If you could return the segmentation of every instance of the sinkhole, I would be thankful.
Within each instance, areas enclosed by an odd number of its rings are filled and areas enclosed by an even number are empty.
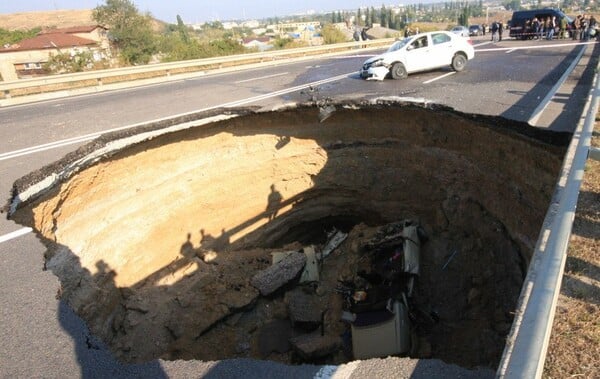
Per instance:
[[[479,366],[497,367],[510,328],[519,293],[556,181],[570,135],[538,130],[522,123],[495,117],[467,114],[434,104],[417,104],[388,99],[298,105],[274,110],[228,109],[192,114],[105,135],[61,159],[15,182],[8,217],[33,228],[47,248],[44,266],[60,279],[60,295],[122,362],[144,362],[158,358],[212,360],[243,357],[290,363],[341,363],[355,359],[346,308],[348,299],[340,289],[340,283],[375,288],[385,282],[388,268],[406,239],[398,238],[398,226],[411,222],[420,230],[420,271],[409,300],[410,348],[401,354],[415,358],[436,358],[468,368]],[[267,292],[256,286],[256,277],[262,273],[289,269],[273,262],[281,252],[304,257],[289,277]],[[306,251],[316,252],[318,278],[301,281],[310,257]],[[334,231],[345,236],[326,257],[322,252]]]

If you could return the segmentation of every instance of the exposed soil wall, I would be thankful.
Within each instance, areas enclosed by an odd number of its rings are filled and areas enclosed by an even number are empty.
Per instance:
[[[241,116],[196,126],[192,116],[188,128],[163,135],[153,135],[131,146],[112,150],[106,147],[125,135],[111,135],[16,183],[9,216],[24,225],[32,226],[48,248],[45,265],[61,278],[62,296],[123,361],[147,361],[155,358],[216,359],[247,357],[295,362],[287,342],[272,336],[296,337],[303,334],[289,325],[290,297],[300,288],[293,283],[271,296],[263,297],[250,281],[257,272],[271,266],[271,252],[322,244],[326,231],[335,226],[350,235],[322,264],[320,281],[303,290],[311,293],[312,307],[325,315],[325,329],[336,347],[322,361],[336,363],[351,359],[344,347],[340,295],[333,290],[339,279],[353,279],[368,253],[363,246],[389,223],[409,219],[419,222],[430,238],[422,247],[421,270],[415,304],[439,315],[440,322],[418,329],[419,347],[412,354],[421,357],[433,357],[468,367],[482,366],[494,367],[498,363],[525,272],[553,191],[567,139],[566,135],[541,132],[527,126],[502,119],[461,114],[446,108],[381,102],[374,104],[335,104],[336,111],[323,120],[323,110],[311,106],[257,113],[242,110]],[[54,174],[61,180],[30,197],[32,185]],[[99,158],[80,159],[102,147],[107,152]],[[170,125],[153,125],[137,132],[146,132]]]

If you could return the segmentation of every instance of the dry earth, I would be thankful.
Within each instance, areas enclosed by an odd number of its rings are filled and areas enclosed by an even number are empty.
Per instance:
[[[600,202],[600,162],[588,160],[578,202],[560,295],[555,317],[544,370],[544,378],[600,378]],[[592,141],[592,146],[600,147],[600,127],[597,121]]]
[[[78,26],[83,26],[95,24],[92,15],[92,9],[86,10],[68,10],[40,11],[24,12],[8,14],[0,14],[0,28],[10,30],[26,30],[40,27],[44,29],[63,28]],[[155,31],[163,30],[165,23],[159,20],[153,19],[152,26]]]
[[[7,14],[0,14],[0,28],[11,30],[32,29],[37,27],[48,28],[61,28],[94,24],[91,10],[57,10],[55,11],[40,11],[26,12]]]
[[[347,325],[340,321],[341,297],[335,290],[338,279],[356,281],[359,269],[368,269],[380,261],[365,245],[394,222],[411,219],[420,223],[430,238],[422,247],[422,268],[414,306],[439,314],[440,322],[417,327],[419,346],[413,356],[438,358],[467,367],[497,367],[527,266],[554,187],[569,135],[541,131],[524,124],[494,117],[467,115],[436,105],[422,106],[381,100],[376,104],[360,103],[331,104],[325,108],[310,106],[256,113],[243,110],[204,114],[209,123],[200,122],[196,115],[130,132],[105,136],[57,162],[16,182],[11,217],[22,224],[32,226],[47,247],[46,264],[62,281],[61,295],[123,361],[145,361],[157,358],[214,359],[249,357],[299,363],[283,338],[308,334],[290,325],[292,299],[309,294],[312,309],[325,314],[325,329],[331,351],[318,362],[340,363],[350,358],[340,335]],[[325,232],[335,226],[350,233],[348,239],[322,263],[320,282],[307,288],[292,281],[271,296],[260,295],[251,278],[271,264],[271,252],[323,244]],[[59,179],[40,193],[29,192],[37,183],[52,179]],[[154,134],[181,125],[185,128],[162,135]],[[121,142],[138,138],[130,147]]]

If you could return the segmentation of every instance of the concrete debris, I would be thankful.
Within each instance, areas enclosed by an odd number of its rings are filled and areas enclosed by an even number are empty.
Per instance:
[[[340,338],[329,335],[321,336],[319,332],[302,335],[289,339],[293,350],[297,353],[305,360],[309,361],[328,356],[338,351],[342,344]]]
[[[294,252],[284,257],[281,261],[255,274],[251,281],[251,284],[260,291],[261,295],[267,296],[273,293],[296,278],[300,272],[304,269],[306,262],[306,254],[298,252]]]
[[[314,246],[303,247],[303,251],[306,256],[306,264],[300,278],[300,283],[317,282],[319,281],[319,267],[317,257]],[[284,252],[278,252],[272,253],[273,260],[273,264],[277,264],[285,257],[293,253],[297,253],[297,251],[288,251]]]
[[[322,323],[322,310],[316,295],[307,293],[301,288],[297,288],[286,293],[285,298],[285,302],[287,303],[290,319],[294,327],[298,327],[307,330],[314,330]]]
[[[328,238],[324,248],[323,249],[320,254],[317,255],[317,258],[322,259],[326,257],[342,243],[348,236],[348,234],[338,230],[334,228],[331,232],[328,233]]]

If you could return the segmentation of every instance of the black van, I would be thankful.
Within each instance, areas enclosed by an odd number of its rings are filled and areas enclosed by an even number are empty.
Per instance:
[[[556,17],[556,26],[560,25],[560,21],[565,17],[568,25],[572,23],[572,19],[559,10],[554,8],[545,8],[543,9],[539,9],[519,11],[515,11],[510,22],[510,29],[509,36],[511,37],[523,39],[532,39],[535,35],[535,31],[531,26],[531,21],[535,18],[542,21],[549,17]]]

